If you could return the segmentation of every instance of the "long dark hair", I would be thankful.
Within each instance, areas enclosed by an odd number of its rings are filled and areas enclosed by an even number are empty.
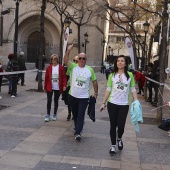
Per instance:
[[[114,68],[112,73],[115,75],[118,71],[117,62],[119,58],[124,58],[125,62],[125,66],[124,71],[126,78],[127,76],[127,81],[129,79],[128,68],[128,62],[127,57],[126,57],[123,55],[119,55],[114,62]]]

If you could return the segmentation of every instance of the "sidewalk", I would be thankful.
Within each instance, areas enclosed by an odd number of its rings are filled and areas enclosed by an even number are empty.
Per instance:
[[[124,145],[124,150],[117,152],[116,156],[110,156],[109,151],[111,144],[109,134],[109,120],[107,111],[99,112],[100,105],[101,105],[106,88],[106,82],[105,75],[97,72],[97,76],[99,85],[99,94],[96,105],[96,122],[94,123],[86,116],[83,132],[83,138],[81,142],[75,141],[73,134],[73,121],[66,121],[67,113],[67,108],[60,99],[58,113],[58,120],[45,123],[43,118],[46,114],[46,94],[41,92],[32,92],[27,90],[38,88],[38,84],[35,80],[36,72],[25,74],[26,79],[25,86],[18,85],[18,95],[16,98],[12,98],[7,94],[8,90],[8,86],[2,86],[0,106],[10,106],[1,110],[0,111],[0,170],[69,170],[73,169],[82,170],[153,170],[170,170],[170,138],[165,131],[161,130],[154,124],[140,124],[140,132],[138,133],[134,132],[134,127],[130,122],[130,118],[128,115],[125,132],[123,137]],[[156,111],[151,112],[152,106],[144,101],[143,97],[139,95],[139,99],[143,107],[143,116],[153,118],[156,116]],[[170,96],[167,89],[165,94],[167,98]]]

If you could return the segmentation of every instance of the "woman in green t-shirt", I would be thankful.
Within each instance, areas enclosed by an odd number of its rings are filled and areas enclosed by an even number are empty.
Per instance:
[[[135,81],[132,73],[128,71],[128,62],[126,57],[122,55],[119,55],[115,61],[114,66],[114,68],[112,74],[110,74],[108,80],[107,87],[102,104],[100,110],[101,112],[106,106],[106,101],[107,103],[107,108],[109,116],[110,122],[110,135],[112,146],[109,152],[112,156],[116,154],[116,141],[117,139],[118,149],[121,150],[123,149],[123,143],[122,138],[124,131],[124,129],[128,112],[129,108],[130,98],[130,94],[132,93],[134,100],[137,100],[137,96],[135,86]],[[116,131],[117,128],[117,133]]]

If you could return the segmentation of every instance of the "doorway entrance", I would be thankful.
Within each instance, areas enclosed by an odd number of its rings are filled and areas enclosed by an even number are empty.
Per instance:
[[[39,55],[40,41],[40,32],[36,31],[37,32],[33,32],[28,38],[27,47],[27,62],[35,63]]]

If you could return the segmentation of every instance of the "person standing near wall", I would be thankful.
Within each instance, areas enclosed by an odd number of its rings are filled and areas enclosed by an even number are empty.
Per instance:
[[[10,74],[12,75],[7,75],[7,78],[9,82],[9,89],[8,94],[12,95],[10,96],[12,97],[16,97],[17,95],[17,85],[18,75],[16,74]],[[5,71],[8,72],[18,71],[18,66],[17,66],[15,61],[14,60],[14,54],[12,53],[8,55],[9,62],[8,60],[7,66]]]
[[[22,71],[27,70],[25,63],[24,52],[21,51],[19,56],[18,59],[18,63],[19,71]],[[25,86],[24,82],[25,84],[25,73],[20,73],[18,76],[18,83],[20,79],[21,81],[21,86]]]

